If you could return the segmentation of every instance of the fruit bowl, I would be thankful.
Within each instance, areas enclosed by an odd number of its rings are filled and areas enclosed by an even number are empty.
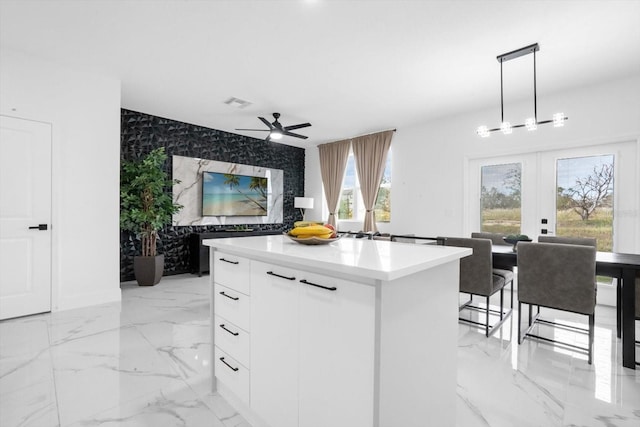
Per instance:
[[[314,237],[300,238],[292,236],[287,233],[282,233],[291,240],[298,243],[308,245],[323,245],[331,243],[341,239],[344,235],[340,235],[334,238],[326,238]]]

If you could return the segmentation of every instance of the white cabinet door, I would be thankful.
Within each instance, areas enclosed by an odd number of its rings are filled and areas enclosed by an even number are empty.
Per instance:
[[[294,270],[271,266],[257,261],[251,261],[251,369],[250,408],[272,427],[298,427],[298,298],[298,276]]]
[[[299,365],[299,427],[325,427],[330,426],[369,427],[373,425],[374,403],[374,365],[375,287],[309,273],[299,273],[307,283],[299,283],[299,320],[300,324]]]

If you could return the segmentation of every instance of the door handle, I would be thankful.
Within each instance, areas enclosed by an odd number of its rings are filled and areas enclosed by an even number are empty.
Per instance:
[[[27,228],[32,229],[36,229],[42,231],[44,231],[48,229],[48,225],[46,224],[40,224],[37,226],[31,226]]]

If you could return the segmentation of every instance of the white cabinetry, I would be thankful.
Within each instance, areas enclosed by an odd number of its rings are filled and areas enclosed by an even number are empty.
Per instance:
[[[451,427],[456,426],[456,355],[459,258],[472,254],[470,249],[347,239],[325,246],[299,246],[280,235],[207,240],[203,243],[216,249],[209,254],[212,267],[212,314],[215,388],[254,427],[423,427],[427,421],[429,425]]]
[[[250,397],[250,308],[251,301],[250,292],[250,263],[248,259],[232,255],[216,252],[214,260],[213,291],[213,313],[214,370],[216,378],[224,384],[243,402],[248,405]]]
[[[271,267],[253,260],[251,270],[252,290],[255,294],[254,303],[251,308],[252,326],[255,330],[252,340],[251,362],[254,366],[251,379],[251,409],[272,427],[296,427],[298,423],[298,343],[299,325],[297,320],[298,314],[298,275],[295,270]],[[272,274],[278,274],[284,277],[279,277]]]
[[[251,313],[252,347],[251,354],[251,408],[272,427],[303,427],[347,425],[353,427],[373,425],[374,397],[375,287],[252,260],[251,271],[252,298]]]

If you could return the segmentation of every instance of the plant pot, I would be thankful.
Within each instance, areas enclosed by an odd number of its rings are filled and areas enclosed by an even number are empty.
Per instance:
[[[161,279],[164,268],[164,254],[154,256],[138,256],[134,257],[134,274],[139,286],[152,286],[157,284]]]

